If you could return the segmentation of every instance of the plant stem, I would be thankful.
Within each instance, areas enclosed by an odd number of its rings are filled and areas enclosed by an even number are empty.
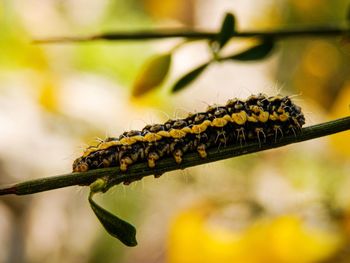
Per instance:
[[[287,136],[282,138],[275,142],[264,142],[260,144],[257,142],[250,142],[243,145],[232,145],[218,149],[214,148],[208,150],[208,157],[204,159],[199,158],[197,153],[189,153],[185,154],[182,164],[176,164],[172,158],[166,158],[159,161],[154,169],[148,168],[146,161],[132,165],[127,172],[122,173],[118,167],[96,169],[81,173],[72,173],[63,175],[32,180],[0,188],[0,195],[6,195],[10,194],[23,195],[30,194],[76,185],[89,185],[99,178],[103,178],[107,180],[106,191],[112,186],[123,182],[126,184],[141,179],[145,176],[152,175],[159,175],[174,170],[181,169],[202,164],[216,161],[265,150],[281,147],[289,144],[296,143],[329,135],[344,131],[350,130],[350,116],[307,127],[302,129],[301,133],[296,136]]]
[[[151,40],[169,38],[203,39],[215,39],[218,33],[216,32],[174,29],[162,29],[164,30],[154,31],[146,30],[142,31],[126,32],[121,31],[108,33],[98,34],[90,36],[74,37],[58,37],[42,39],[37,39],[32,42],[37,43],[47,43],[70,42],[78,42],[98,40],[108,40],[112,41],[121,40],[130,40],[134,41],[141,40]],[[334,27],[313,27],[315,28],[301,29],[292,29],[268,31],[251,31],[233,32],[232,37],[245,38],[255,37],[264,38],[272,38],[276,39],[292,37],[321,37],[340,36],[344,36],[350,33],[350,30],[346,28]]]

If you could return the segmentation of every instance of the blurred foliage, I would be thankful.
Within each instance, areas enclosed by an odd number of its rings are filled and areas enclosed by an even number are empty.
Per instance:
[[[201,75],[207,67],[216,62],[230,61],[230,60],[243,62],[250,61],[257,61],[265,59],[272,51],[275,45],[275,42],[273,38],[255,38],[261,43],[238,53],[227,56],[221,56],[220,52],[232,37],[236,30],[235,27],[235,18],[233,14],[227,13],[224,17],[216,39],[208,42],[209,48],[212,53],[213,58],[200,66],[193,69],[178,79],[172,87],[170,92],[177,92],[184,89]],[[165,77],[169,70],[170,66],[170,54],[166,55],[160,55],[146,62],[143,68],[140,72],[133,86],[132,93],[135,96],[142,96],[145,92],[157,87],[164,81]],[[172,53],[181,46],[187,43],[185,42],[180,45],[172,49]]]
[[[136,78],[133,87],[132,91],[132,95],[136,97],[140,96],[155,88],[161,84],[165,79],[170,68],[171,58],[171,54],[163,54],[156,56],[149,60],[142,70]]]
[[[176,82],[172,88],[172,92],[177,92],[183,89],[201,75],[205,69],[209,66],[210,62],[208,62],[192,70],[186,74],[176,81]]]
[[[225,16],[223,21],[221,27],[220,31],[218,35],[218,40],[216,41],[218,44],[218,50],[222,49],[231,38],[233,33],[236,31],[235,28],[235,18],[233,14],[229,13],[228,12]]]
[[[267,39],[262,39],[261,43],[258,44],[240,53],[229,56],[224,58],[224,60],[228,60],[247,61],[255,61],[264,59],[268,57],[275,46],[274,40],[266,38]]]
[[[215,62],[230,61],[230,60],[235,61],[247,62],[248,61],[256,61],[261,60],[267,58],[270,54],[274,47],[274,41],[269,39],[265,39],[261,43],[257,45],[240,52],[236,54],[224,57],[220,57],[217,52],[222,48],[223,42],[218,42],[219,49],[217,51],[215,45],[212,45],[212,48],[214,48],[214,58],[206,63],[194,69],[187,73],[175,82],[171,90],[173,92],[177,92],[184,89],[191,83],[199,77],[211,64]],[[221,39],[218,41],[227,41]],[[230,22],[234,21],[230,19]],[[226,22],[226,18],[224,22]]]

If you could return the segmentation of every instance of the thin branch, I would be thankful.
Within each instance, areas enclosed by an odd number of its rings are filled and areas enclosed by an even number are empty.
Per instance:
[[[129,40],[135,41],[142,40],[151,40],[169,38],[203,39],[216,39],[218,32],[200,31],[180,29],[179,30],[171,29],[164,29],[157,31],[152,31],[148,30],[129,32],[115,32],[92,35],[93,36],[71,37],[58,37],[39,39],[32,41],[35,43],[47,43],[70,42],[81,42],[99,40],[108,40],[112,41]],[[260,38],[265,37],[277,39],[292,37],[323,37],[340,36],[349,35],[350,31],[348,28],[332,27],[313,27],[315,28],[301,29],[297,29],[265,31],[251,31],[233,32],[232,37],[243,38],[259,37]]]
[[[301,133],[296,136],[287,136],[282,138],[276,142],[268,142],[260,144],[257,142],[247,143],[243,145],[233,145],[218,149],[212,149],[208,150],[208,157],[204,159],[199,158],[197,153],[189,153],[185,155],[183,161],[180,165],[175,163],[172,158],[166,158],[158,162],[156,168],[152,169],[148,168],[147,163],[140,163],[132,165],[126,173],[122,173],[118,167],[97,169],[81,173],[75,173],[32,180],[0,188],[0,195],[14,194],[19,195],[31,194],[75,185],[89,185],[99,178],[104,178],[108,181],[106,189],[109,189],[111,186],[122,183],[128,183],[139,180],[148,175],[159,175],[174,170],[181,169],[202,164],[216,161],[265,150],[281,147],[289,144],[296,143],[329,135],[348,130],[350,130],[350,116],[343,118],[303,128]]]

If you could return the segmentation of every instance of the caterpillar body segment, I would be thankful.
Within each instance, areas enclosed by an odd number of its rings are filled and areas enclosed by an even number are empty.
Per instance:
[[[251,95],[247,100],[231,99],[223,106],[214,105],[208,107],[206,112],[190,113],[187,118],[182,119],[170,120],[162,124],[147,125],[141,131],[135,130],[125,132],[117,138],[111,137],[106,139],[95,146],[88,147],[82,156],[75,160],[73,164],[73,172],[79,172],[106,167],[119,166],[122,171],[126,171],[131,164],[138,162],[147,162],[150,168],[156,167],[157,161],[165,157],[172,156],[176,163],[181,163],[184,155],[189,152],[197,152],[201,158],[206,158],[208,148],[219,147],[236,144],[242,144],[248,141],[256,141],[260,144],[270,140],[277,141],[280,137],[291,134],[296,135],[300,132],[305,119],[300,107],[294,104],[288,96],[275,96],[269,97],[263,94]]]

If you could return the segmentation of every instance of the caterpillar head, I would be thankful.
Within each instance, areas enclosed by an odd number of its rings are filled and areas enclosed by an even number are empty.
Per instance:
[[[81,158],[77,158],[73,163],[73,172],[84,172],[89,170],[89,167],[86,161],[86,158],[80,157]]]

